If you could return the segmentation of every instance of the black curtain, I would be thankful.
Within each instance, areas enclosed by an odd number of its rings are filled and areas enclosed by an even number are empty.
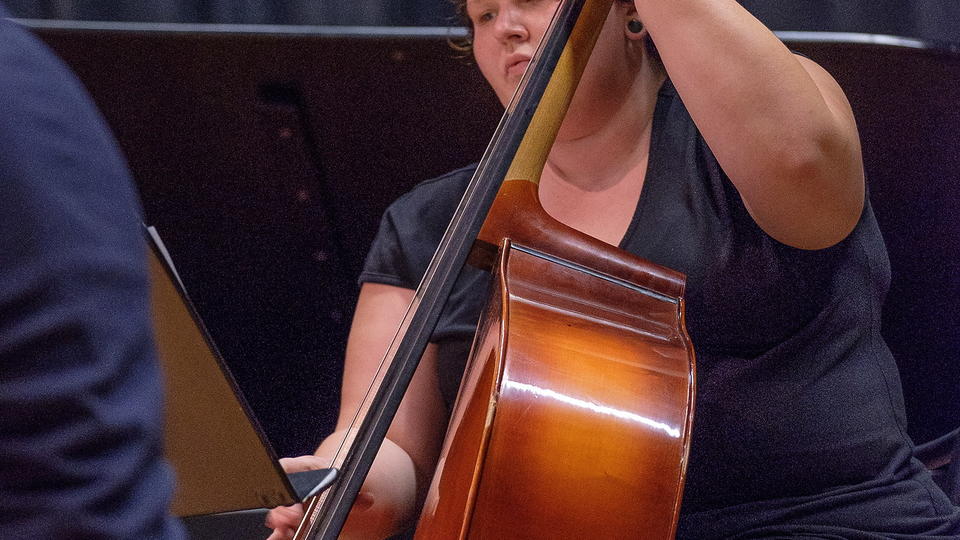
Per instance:
[[[3,0],[16,17],[123,21],[269,24],[378,25],[401,26],[446,26],[454,23],[454,13],[450,0],[156,0],[149,2],[125,2],[105,0]],[[832,31],[889,34],[931,40],[960,42],[960,0],[740,0],[743,4],[774,30]]]
[[[15,17],[30,18],[118,21],[245,24],[330,25],[445,26],[453,23],[453,8],[449,0],[157,0],[150,2],[124,2],[104,0],[0,0],[4,2]]]
[[[956,0],[740,0],[743,5],[774,30],[830,31],[835,32],[857,32],[894,35],[940,41],[960,42],[960,1]]]

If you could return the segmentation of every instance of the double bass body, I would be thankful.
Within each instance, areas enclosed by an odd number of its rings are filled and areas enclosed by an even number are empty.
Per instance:
[[[540,211],[541,218],[505,225],[525,242],[502,241],[489,303],[482,317],[436,473],[417,530],[417,539],[480,538],[673,538],[679,509],[693,412],[694,356],[683,326],[683,277],[551,223]],[[535,183],[506,182],[491,215],[495,215],[502,196],[514,208],[535,202]],[[563,258],[542,250],[564,253]]]

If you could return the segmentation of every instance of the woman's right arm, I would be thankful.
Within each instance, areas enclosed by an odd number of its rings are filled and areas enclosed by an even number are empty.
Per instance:
[[[384,538],[402,530],[416,519],[416,511],[425,495],[440,451],[447,420],[447,413],[440,394],[437,373],[435,345],[430,344],[427,349],[417,370],[345,526],[343,538]],[[389,285],[366,283],[361,288],[347,345],[340,411],[336,432],[321,443],[314,456],[280,460],[286,471],[292,472],[329,466],[335,451],[345,436],[403,316],[414,296],[414,291]],[[302,508],[298,506],[274,509],[267,518],[267,525],[275,530],[268,540],[278,540],[291,537],[302,517]]]

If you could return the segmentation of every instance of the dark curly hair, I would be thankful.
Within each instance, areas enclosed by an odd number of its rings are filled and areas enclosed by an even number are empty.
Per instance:
[[[455,17],[454,24],[466,28],[468,33],[466,37],[460,38],[450,39],[451,47],[459,53],[465,58],[472,56],[473,26],[471,21],[467,12],[467,0],[447,0],[455,8]]]

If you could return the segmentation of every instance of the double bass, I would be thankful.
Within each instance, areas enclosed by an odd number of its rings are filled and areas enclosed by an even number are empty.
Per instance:
[[[409,383],[461,268],[466,262],[490,268],[494,275],[489,301],[482,315],[433,480],[416,530],[416,539],[481,538],[672,538],[676,530],[692,427],[695,380],[695,356],[684,326],[684,276],[613,247],[553,220],[539,205],[536,184],[590,54],[613,0],[565,0],[559,7],[444,236],[357,415],[355,425],[331,465],[340,475],[333,489],[309,500],[295,540],[336,539]]]

